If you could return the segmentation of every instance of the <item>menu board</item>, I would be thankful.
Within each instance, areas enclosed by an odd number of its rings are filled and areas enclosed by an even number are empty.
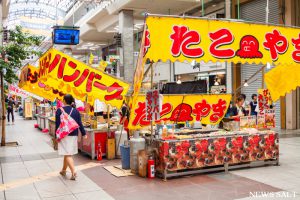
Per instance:
[[[160,119],[160,115],[162,104],[162,95],[160,95],[158,90],[151,90],[146,93],[146,116],[149,121],[155,121]]]

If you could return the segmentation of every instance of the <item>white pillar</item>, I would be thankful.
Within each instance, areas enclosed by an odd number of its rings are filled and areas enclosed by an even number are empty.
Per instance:
[[[122,46],[120,49],[120,67],[121,65],[120,72],[121,76],[123,76],[125,81],[126,79],[130,84],[133,80],[133,76],[135,67],[134,64],[134,57],[133,53],[134,51],[133,47],[134,41],[134,36],[133,27],[134,23],[133,18],[133,11],[131,10],[121,10],[119,14],[119,31],[121,34],[122,42]]]
[[[297,127],[297,95],[296,91],[292,91],[292,92],[286,95],[286,129],[290,129],[289,130],[298,128]],[[286,0],[285,3],[285,8],[286,10],[285,15],[285,19],[286,25],[295,25],[294,12],[294,1],[290,0]]]
[[[296,104],[297,102],[297,98],[296,91],[292,91],[292,92],[286,95],[286,129],[292,130],[297,128],[297,108]]]
[[[227,93],[232,93],[236,91],[232,91],[232,83],[233,79],[232,74],[232,69],[234,66],[231,62],[227,62],[225,63],[226,69],[226,85]],[[231,0],[225,0],[225,17],[228,19],[232,18],[231,17]]]
[[[225,62],[226,78],[226,87],[227,93],[232,93],[235,91],[232,91],[232,83],[233,79],[232,74],[232,67],[233,65],[229,62]]]

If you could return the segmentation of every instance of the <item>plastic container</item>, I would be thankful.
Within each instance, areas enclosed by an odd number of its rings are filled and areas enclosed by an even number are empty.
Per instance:
[[[195,121],[193,125],[193,128],[196,129],[201,129],[202,127],[202,125],[200,121]]]
[[[133,138],[129,141],[130,143],[130,166],[131,170],[133,173],[137,173],[138,169],[138,157],[137,155],[139,150],[141,150],[145,149],[145,139],[143,138]]]
[[[121,146],[120,144],[121,157],[122,169],[130,169],[130,146],[126,146],[122,144]]]
[[[128,139],[127,136],[127,131],[123,129],[122,131],[116,131],[115,134],[115,141],[116,141],[115,143],[116,147],[115,145],[116,151],[116,157],[119,158],[121,157],[120,145],[123,145],[126,140]]]

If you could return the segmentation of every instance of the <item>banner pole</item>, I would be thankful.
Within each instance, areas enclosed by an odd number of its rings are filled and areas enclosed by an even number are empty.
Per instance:
[[[152,61],[149,67],[151,68],[151,90],[153,90],[153,74],[154,72],[153,67],[153,63]],[[151,142],[153,139],[153,117],[151,117]]]

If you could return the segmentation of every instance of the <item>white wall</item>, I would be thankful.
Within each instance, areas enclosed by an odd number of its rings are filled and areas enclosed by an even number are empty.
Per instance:
[[[175,62],[175,75],[186,74],[201,72],[207,72],[212,71],[225,69],[225,63],[207,63],[201,62],[200,65],[200,71],[199,68],[193,69],[193,68],[190,63],[185,63]]]

